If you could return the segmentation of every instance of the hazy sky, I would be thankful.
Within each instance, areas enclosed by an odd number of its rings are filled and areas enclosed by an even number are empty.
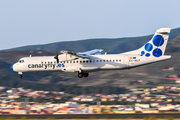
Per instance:
[[[73,40],[78,40],[94,38],[114,38],[127,37],[142,36],[152,34],[160,27],[168,27],[175,28],[180,27],[180,0],[148,0],[150,1],[142,0],[1,0],[0,3],[0,50],[28,45],[43,44],[62,41]]]

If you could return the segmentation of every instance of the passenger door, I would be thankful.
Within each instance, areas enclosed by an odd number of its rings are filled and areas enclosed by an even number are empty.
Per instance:
[[[124,61],[123,59],[124,62],[123,63],[125,68],[127,68],[129,65],[129,56],[128,55],[124,55]]]

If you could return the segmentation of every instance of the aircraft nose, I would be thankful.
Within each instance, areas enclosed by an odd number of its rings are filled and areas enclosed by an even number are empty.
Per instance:
[[[13,65],[9,68],[12,70],[13,70]]]

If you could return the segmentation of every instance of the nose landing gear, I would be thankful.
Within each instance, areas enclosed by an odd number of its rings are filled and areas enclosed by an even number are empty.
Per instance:
[[[19,78],[22,78],[22,74],[24,74],[22,72],[18,72],[19,76]]]
[[[22,75],[19,75],[19,78],[22,78]]]

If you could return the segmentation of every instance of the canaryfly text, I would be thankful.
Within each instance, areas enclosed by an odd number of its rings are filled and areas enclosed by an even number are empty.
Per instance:
[[[65,67],[64,63],[62,64],[28,64],[28,68],[44,68],[45,69],[50,68],[55,69],[56,66],[57,68],[60,67]]]

